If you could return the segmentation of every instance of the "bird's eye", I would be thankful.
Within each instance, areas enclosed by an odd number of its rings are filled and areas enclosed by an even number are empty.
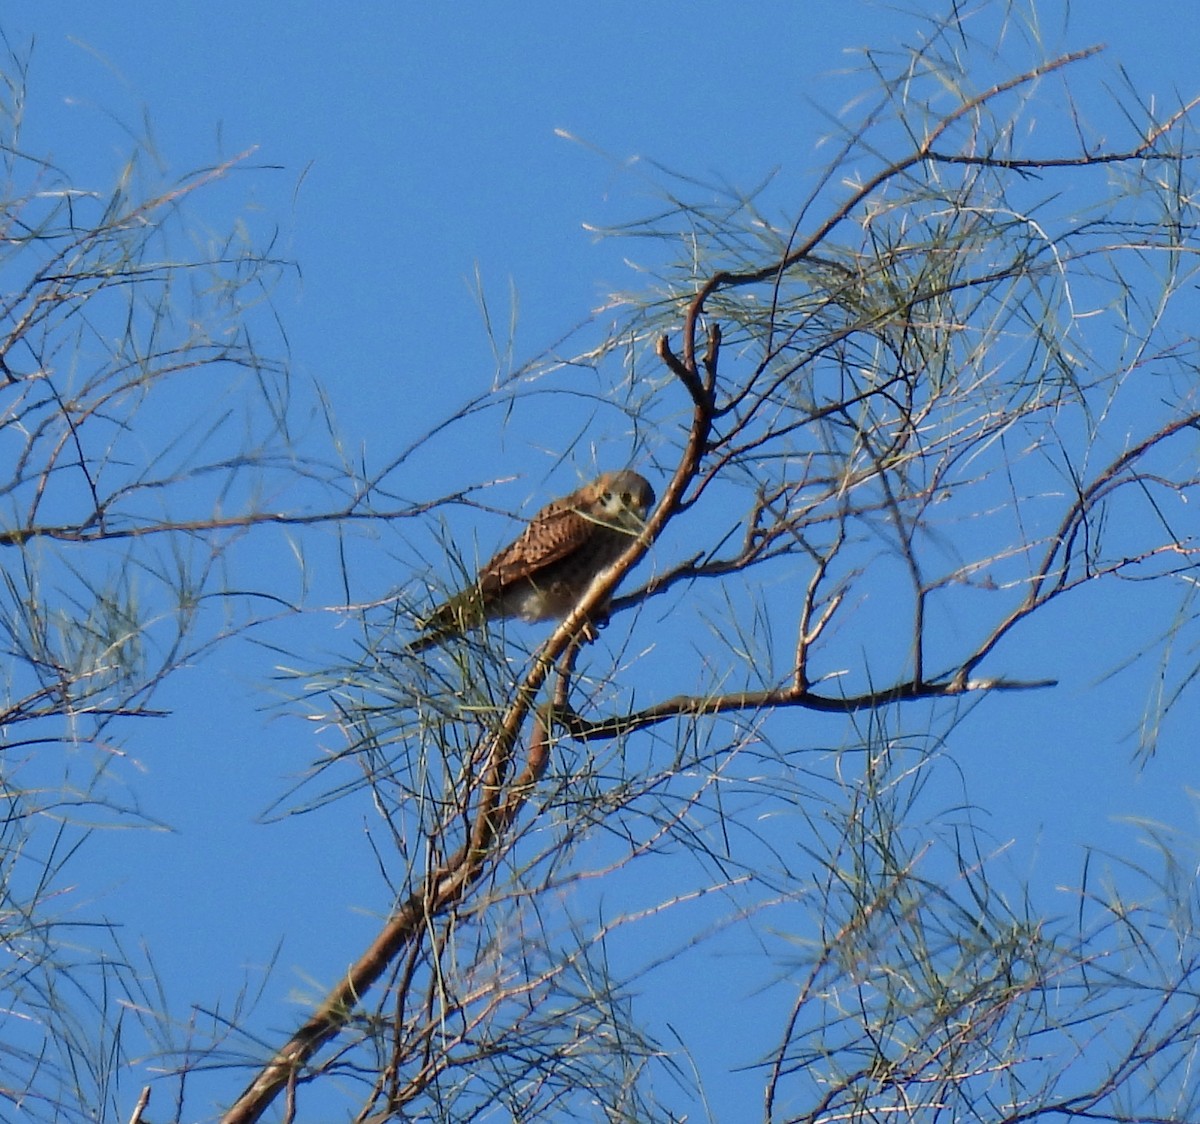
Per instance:
[[[631,492],[625,492],[622,496],[623,503],[627,506],[631,506],[633,499]]]

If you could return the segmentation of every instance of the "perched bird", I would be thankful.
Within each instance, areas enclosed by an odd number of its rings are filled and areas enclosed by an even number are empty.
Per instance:
[[[643,529],[646,516],[656,500],[652,487],[640,474],[627,470],[605,474],[567,496],[549,503],[536,514],[519,538],[495,555],[480,571],[474,583],[435,609],[421,624],[421,634],[407,647],[417,653],[493,619],[516,617],[529,621],[563,618],[571,612],[596,575],[613,563]]]

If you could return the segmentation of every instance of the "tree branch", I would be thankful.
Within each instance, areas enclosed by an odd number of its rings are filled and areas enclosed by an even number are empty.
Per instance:
[[[708,697],[694,696],[677,696],[638,711],[594,721],[585,720],[572,712],[556,712],[555,719],[572,737],[583,741],[621,737],[677,717],[714,715],[747,711],[767,711],[778,708],[800,708],[829,713],[850,713],[876,709],[899,702],[955,697],[970,693],[1042,689],[1057,686],[1057,680],[956,679],[940,682],[906,682],[887,689],[855,695],[838,696],[822,695],[801,686],[732,693]]]

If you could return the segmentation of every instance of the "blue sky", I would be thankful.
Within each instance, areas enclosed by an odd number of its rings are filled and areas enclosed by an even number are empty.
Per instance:
[[[278,228],[280,250],[300,267],[276,298],[296,376],[325,386],[347,448],[379,464],[493,380],[497,366],[472,288],[478,273],[494,317],[504,324],[517,293],[516,360],[543,350],[619,289],[639,284],[625,257],[646,251],[620,241],[600,242],[587,231],[653,210],[660,177],[651,164],[746,189],[777,173],[763,200],[785,214],[829,156],[816,146],[826,122],[862,89],[849,50],[867,43],[886,49],[912,41],[914,20],[887,5],[701,2],[447,6],[369,3],[342,10],[327,4],[252,5],[218,0],[202,5],[8,3],[1,26],[19,52],[32,39],[25,144],[100,189],[111,183],[134,135],[149,127],[167,179],[255,147],[254,156],[201,205],[215,228],[235,215],[265,233]],[[316,995],[369,941],[389,905],[364,848],[367,805],[265,825],[255,821],[314,755],[312,728],[270,707],[275,654],[240,642],[173,681],[159,700],[174,716],[128,734],[139,771],[129,781],[143,810],[173,832],[107,831],[80,856],[77,876],[97,911],[121,919],[128,946],[148,943],[175,1006],[225,1003],[280,950],[260,1008],[260,1027],[287,1032],[301,1013],[291,994]],[[1079,868],[1082,842],[1136,849],[1138,832],[1113,817],[1157,817],[1193,838],[1200,769],[1186,734],[1200,714],[1177,715],[1165,753],[1141,774],[1129,762],[1149,673],[1096,684],[1141,635],[1136,596],[1119,603],[1082,593],[1068,618],[1014,644],[1020,678],[1059,677],[1058,690],[985,704],[955,735],[962,791],[945,790],[934,802],[976,801],[987,832],[1047,894]],[[1043,35],[1058,50],[1108,43],[1109,53],[1081,83],[1085,115],[1121,65],[1139,90],[1169,105],[1195,92],[1200,25],[1191,2],[1138,6],[1101,1],[1075,5],[1070,27],[1046,13]],[[392,484],[413,501],[468,481],[514,476],[493,502],[515,512],[572,478],[556,467],[554,435],[518,425],[471,448],[420,458]],[[756,1010],[731,967],[746,949],[713,949],[708,1002],[676,1010],[710,1063]],[[394,527],[359,545],[358,599],[378,598],[405,580],[406,528]],[[758,1110],[758,1075],[713,1069],[707,1090],[716,1119],[736,1120],[747,1097]],[[336,604],[333,538],[310,547],[315,601]],[[313,661],[346,640],[318,614],[318,625],[282,633]],[[498,544],[508,524],[467,514],[459,528],[485,554]],[[266,537],[262,565],[288,566],[283,541]],[[812,718],[814,744],[837,743],[838,726]],[[606,909],[630,909],[615,886],[605,893]],[[585,447],[568,463],[589,468]]]

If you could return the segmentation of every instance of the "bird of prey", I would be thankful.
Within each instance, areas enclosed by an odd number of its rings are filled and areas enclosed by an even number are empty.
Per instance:
[[[481,570],[472,584],[438,607],[421,623],[421,633],[408,645],[410,652],[419,652],[492,619],[518,617],[530,622],[567,617],[596,576],[614,562],[644,528],[646,515],[656,501],[652,487],[640,474],[626,470],[606,473],[576,491],[543,507],[514,542],[497,553]]]

